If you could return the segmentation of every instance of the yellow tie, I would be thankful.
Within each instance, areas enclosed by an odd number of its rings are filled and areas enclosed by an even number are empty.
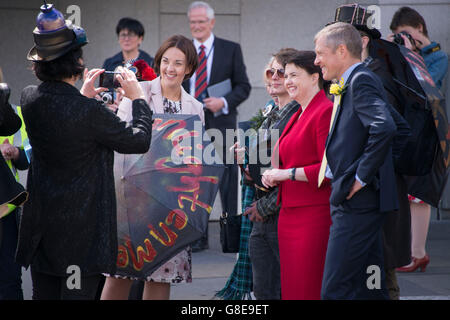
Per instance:
[[[319,172],[318,179],[318,187],[320,188],[325,176],[325,173],[327,165],[326,151],[325,149],[324,153]],[[332,113],[330,123],[329,132],[330,132],[333,125],[337,110],[339,106],[341,98],[341,94],[334,96],[334,100]],[[341,77],[339,84],[339,86],[342,90],[344,83],[344,79]]]

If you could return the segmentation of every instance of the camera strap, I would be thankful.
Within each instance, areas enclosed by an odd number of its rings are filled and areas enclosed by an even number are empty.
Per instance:
[[[430,48],[425,51],[424,50],[424,54],[430,54],[441,50],[440,44],[438,42],[436,45]]]

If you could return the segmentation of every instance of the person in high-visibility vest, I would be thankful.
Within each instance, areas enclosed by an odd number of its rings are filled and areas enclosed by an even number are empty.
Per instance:
[[[0,151],[5,161],[18,183],[19,181],[19,175],[18,170],[24,170],[28,169],[30,158],[29,160],[31,148],[30,147],[27,134],[23,120],[20,106],[12,106],[12,107],[21,120],[22,125],[18,131],[14,135],[8,136],[0,136]],[[18,199],[15,202],[16,196],[11,200],[6,203],[0,204],[0,219],[7,215],[17,208],[17,206],[24,203]]]
[[[0,149],[2,153],[5,160],[15,176],[18,182],[19,177],[18,174],[17,169],[22,170],[27,170],[29,162],[28,156],[26,151],[30,148],[27,134],[21,111],[21,107],[19,106],[12,105],[12,107],[23,123],[19,130],[14,135],[8,136],[0,136]]]
[[[0,300],[23,300],[23,295],[21,277],[21,266],[15,262],[15,252],[18,240],[18,222],[19,210],[16,209],[26,201],[28,194],[18,182],[18,178],[17,169],[22,170],[27,169],[29,164],[25,152],[24,147],[29,148],[28,140],[24,125],[22,120],[20,107],[13,107],[8,103],[9,93],[9,89],[2,84],[0,95],[0,209]]]

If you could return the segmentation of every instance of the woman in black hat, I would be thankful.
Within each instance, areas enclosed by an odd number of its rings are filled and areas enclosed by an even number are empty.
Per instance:
[[[80,92],[74,85],[84,71],[81,46],[88,43],[83,29],[65,22],[61,13],[51,7],[44,5],[38,19],[38,26],[33,32],[36,45],[30,51],[27,58],[32,61],[34,73],[43,82],[38,86],[29,86],[22,91],[21,103],[32,151],[32,158],[27,184],[30,197],[24,208],[20,224],[19,241],[16,260],[26,267],[31,266],[33,286],[33,299],[91,299],[95,297],[102,273],[114,273],[117,255],[116,206],[113,173],[113,152],[132,153],[142,153],[148,150],[151,138],[152,114],[134,74],[124,68],[117,77],[127,97],[133,100],[133,120],[129,123],[123,122],[104,105],[92,98],[105,88],[94,88],[94,82],[103,69],[95,69],[85,73],[85,80]]]

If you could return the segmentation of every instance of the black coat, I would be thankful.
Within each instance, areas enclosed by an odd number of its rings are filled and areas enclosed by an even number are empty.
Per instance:
[[[25,204],[20,224],[18,249],[16,257],[17,261],[26,267],[31,264],[36,271],[61,276],[67,276],[67,268],[71,265],[78,265],[84,275],[96,274],[104,272],[114,273],[117,256],[117,247],[116,204],[113,171],[114,150],[121,153],[145,153],[149,148],[151,137],[151,112],[146,102],[140,99],[133,101],[133,123],[124,122],[97,100],[84,97],[75,87],[63,82],[42,82],[38,87],[33,86],[23,89],[21,100],[23,114],[32,150],[32,162],[28,175],[27,188],[30,194],[29,201]]]
[[[397,192],[399,203],[399,210],[388,212],[383,227],[383,240],[384,264],[386,269],[391,269],[409,264],[411,260],[411,221],[410,206],[408,198],[406,182],[402,174],[396,173],[396,178]],[[399,114],[404,114],[404,107],[402,104],[402,100],[399,89],[394,81],[392,76],[387,70],[380,59],[369,59],[365,61],[366,66],[380,78],[382,82],[389,102]],[[394,168],[401,164],[402,153],[410,135],[409,125],[405,131],[404,125],[397,120],[398,116],[391,112],[397,127],[397,134],[393,141]],[[399,134],[402,131],[408,134]],[[406,121],[399,115],[402,121]]]
[[[25,189],[16,181],[10,169],[4,159],[0,152],[0,204],[7,202],[12,199]],[[0,136],[9,136],[13,134],[20,129],[22,123],[19,117],[15,113],[13,109],[9,103],[0,103]]]
[[[13,134],[20,129],[21,125],[21,121],[18,115],[14,111],[10,104],[5,101],[0,101],[0,136],[9,136]]]
[[[115,55],[105,60],[102,68],[106,70],[107,71],[113,71],[119,66],[124,66],[124,59],[123,54],[124,53],[120,52]],[[143,60],[147,62],[150,67],[153,67],[154,60],[149,54],[142,50],[139,50],[139,55],[137,59],[138,60]]]
[[[222,114],[218,117],[214,117],[213,113],[205,109],[205,123],[206,129],[212,128],[216,128],[220,130],[224,133],[226,129],[236,129],[237,112],[237,108],[242,102],[248,98],[251,90],[251,86],[248,79],[244,62],[241,48],[239,44],[231,41],[215,37],[214,42],[214,51],[210,77],[208,84],[210,86],[221,82],[230,78],[232,86],[232,91],[224,96],[228,104],[229,112],[227,115]],[[187,79],[183,84],[184,89],[190,93],[190,83]]]

